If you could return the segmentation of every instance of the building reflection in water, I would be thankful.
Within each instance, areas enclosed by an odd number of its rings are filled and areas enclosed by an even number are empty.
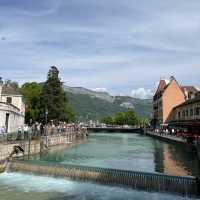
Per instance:
[[[155,167],[155,171],[161,173],[178,176],[199,176],[200,174],[200,163],[198,160],[196,153],[192,147],[190,146],[186,146],[178,144],[172,144],[162,143],[159,141],[155,141],[155,150],[154,155]]]

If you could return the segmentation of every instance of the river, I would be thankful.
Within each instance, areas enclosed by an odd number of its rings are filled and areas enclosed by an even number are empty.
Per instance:
[[[139,171],[166,173],[164,174],[183,176],[196,176],[200,174],[200,166],[195,153],[189,148],[176,144],[169,144],[150,137],[137,134],[133,134],[115,133],[111,134],[103,133],[92,133],[89,137],[80,143],[78,143],[70,148],[54,148],[47,153],[40,156],[33,156],[31,159],[35,160],[35,162],[55,162],[63,164],[71,164],[93,166],[132,170]],[[0,176],[0,200],[18,200],[33,199],[38,200],[47,199],[51,200],[58,199],[98,199],[121,199],[119,200],[128,199],[153,199],[163,199],[167,200],[176,199],[185,199],[182,197],[169,194],[151,193],[116,187],[99,185],[97,184],[80,182],[62,179],[30,175],[19,173],[5,173]]]

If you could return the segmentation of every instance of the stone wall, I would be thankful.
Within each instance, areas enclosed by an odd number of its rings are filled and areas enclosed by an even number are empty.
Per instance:
[[[22,143],[17,142],[10,144],[0,144],[0,160],[5,160],[10,154],[13,150],[13,148],[16,144],[17,145],[21,146],[24,150],[24,154],[20,153],[17,155],[15,155],[15,157],[19,157],[30,154],[35,154],[40,153],[40,141],[31,141],[30,144],[30,149],[29,147],[29,143],[30,142],[26,141]]]
[[[21,153],[17,155],[15,155],[15,157],[18,156],[20,157],[33,154],[37,154],[45,150],[48,150],[50,147],[60,145],[64,145],[73,143],[76,139],[84,138],[86,135],[87,134],[86,129],[82,129],[78,131],[76,131],[74,130],[66,133],[62,135],[62,134],[51,135],[47,136],[43,136],[38,140],[31,140],[29,146],[29,141],[23,141],[8,143],[0,143],[0,161],[3,160],[4,160],[9,156],[12,151],[14,146],[17,145],[21,146],[24,150],[25,153],[23,154]]]

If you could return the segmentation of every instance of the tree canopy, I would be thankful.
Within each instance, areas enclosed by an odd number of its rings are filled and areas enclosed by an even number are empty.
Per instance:
[[[26,83],[21,87],[21,91],[24,96],[26,104],[26,122],[30,122],[30,120],[34,122],[37,121],[45,121],[46,116],[47,114],[47,119],[48,121],[52,120],[57,121],[66,121],[70,122],[75,120],[75,115],[73,110],[71,106],[69,105],[68,100],[66,94],[63,89],[61,79],[60,81],[59,74],[59,70],[54,66],[52,66],[49,71],[48,73],[46,82],[42,84],[39,84],[35,82],[30,83]]]
[[[20,90],[24,97],[26,105],[26,109],[25,118],[26,123],[28,123],[32,120],[33,122],[38,121],[40,121],[41,117],[41,98],[42,88],[39,84],[35,82],[30,82],[32,83],[27,83],[23,84]]]
[[[139,126],[144,126],[148,124],[149,122],[150,121],[146,118],[142,118],[138,117],[134,111],[135,110],[129,110],[126,112],[119,112],[117,113],[113,116],[108,116],[102,119],[102,122],[108,125],[122,125]]]

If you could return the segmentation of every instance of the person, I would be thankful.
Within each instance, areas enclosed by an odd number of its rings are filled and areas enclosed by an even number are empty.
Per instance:
[[[197,195],[200,195],[200,177],[196,177],[195,180],[196,178],[197,191]]]
[[[21,140],[22,138],[22,127],[20,125],[18,128],[17,140]]]
[[[176,130],[172,129],[172,135],[175,135],[175,131]]]
[[[25,124],[24,127],[24,139],[28,139],[28,133],[29,135],[28,131],[29,133],[29,128],[27,124]]]
[[[44,135],[44,127],[43,123],[41,123],[40,128],[40,135]]]
[[[0,127],[0,135],[3,135],[3,127]]]
[[[6,128],[7,127],[3,126],[1,128],[1,133],[4,135],[6,132]]]
[[[36,126],[36,131],[37,135],[36,133],[37,137],[40,135],[41,129],[41,123],[37,123]]]

